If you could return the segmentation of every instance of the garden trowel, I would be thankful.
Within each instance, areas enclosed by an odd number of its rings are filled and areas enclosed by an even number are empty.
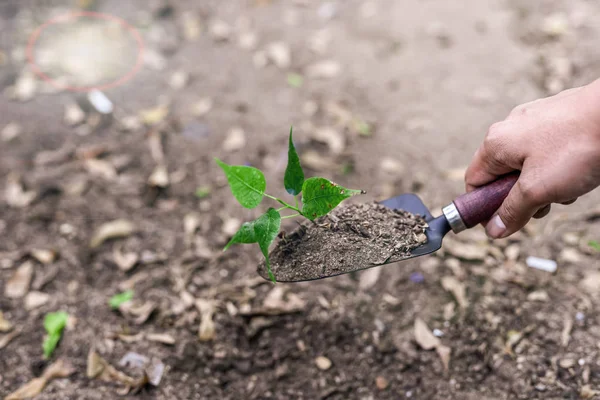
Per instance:
[[[426,231],[427,242],[411,251],[411,254],[402,260],[430,254],[441,248],[443,237],[451,231],[457,233],[475,226],[490,219],[500,206],[517,180],[519,175],[514,173],[505,176],[487,185],[480,187],[469,193],[465,193],[443,208],[441,216],[434,218],[427,207],[416,194],[404,194],[382,201],[381,204],[392,209],[404,210],[416,215],[424,217],[428,224]],[[291,280],[283,280],[277,279],[278,282],[297,282],[321,279],[396,262],[396,261],[367,265],[358,265],[341,273],[327,275],[323,275],[321,269],[315,268],[313,273],[304,273]],[[266,278],[264,269],[259,267],[258,271],[260,275]]]

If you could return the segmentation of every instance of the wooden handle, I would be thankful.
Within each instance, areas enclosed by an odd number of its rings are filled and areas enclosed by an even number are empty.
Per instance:
[[[480,187],[469,193],[464,194],[458,197],[454,200],[454,204],[467,228],[471,228],[491,218],[499,208],[518,179],[520,173],[513,173],[504,176],[493,182],[485,186]]]

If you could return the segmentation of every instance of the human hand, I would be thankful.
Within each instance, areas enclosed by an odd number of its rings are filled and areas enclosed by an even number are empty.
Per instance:
[[[552,97],[541,99],[516,107],[505,120],[491,126],[483,143],[477,151],[466,172],[465,179],[467,192],[495,180],[500,176],[517,170],[521,171],[519,179],[497,212],[486,224],[486,233],[493,238],[507,237],[520,229],[533,217],[540,218],[548,214],[551,203],[571,204],[580,196],[594,190],[600,183],[600,80],[589,85],[564,91]]]

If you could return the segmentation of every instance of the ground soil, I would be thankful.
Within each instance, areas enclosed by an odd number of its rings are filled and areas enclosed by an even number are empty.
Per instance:
[[[428,225],[423,218],[402,210],[393,210],[377,203],[357,204],[344,203],[326,216],[318,219],[313,223],[305,223],[289,234],[284,234],[278,241],[270,256],[272,270],[278,282],[296,282],[330,277],[402,260],[411,256],[411,250],[427,242],[425,231]],[[268,276],[264,264],[258,269],[261,276]]]
[[[65,108],[82,94],[52,91],[44,84],[27,103],[9,100],[10,88],[24,71],[27,39],[37,23],[85,1],[4,0],[0,2],[0,60],[0,117],[0,130],[13,121],[22,125],[21,134],[0,146],[0,309],[18,334],[0,350],[0,398],[40,375],[48,362],[42,359],[43,315],[63,309],[73,317],[51,361],[61,358],[75,367],[74,375],[52,381],[37,399],[115,399],[122,385],[86,377],[87,354],[93,348],[114,366],[128,351],[159,359],[167,366],[160,384],[123,397],[130,399],[578,399],[600,389],[600,269],[598,254],[588,243],[600,239],[599,193],[593,192],[570,207],[556,206],[548,217],[511,239],[489,242],[480,227],[446,238],[437,254],[316,282],[271,285],[255,273],[262,256],[254,246],[239,246],[220,252],[240,223],[258,217],[271,203],[250,211],[242,209],[232,196],[212,157],[234,164],[248,164],[264,169],[273,196],[281,186],[291,123],[307,176],[325,176],[347,187],[363,187],[374,201],[413,191],[435,210],[463,192],[462,172],[490,126],[517,105],[596,78],[600,69],[600,4],[595,1],[519,0],[407,1],[268,1],[173,1],[170,10],[151,0],[97,0],[96,11],[115,14],[141,27],[148,49],[163,53],[164,70],[154,58],[130,83],[105,91],[114,104],[113,118],[99,124],[96,116],[74,128],[63,123]],[[34,308],[22,298],[7,297],[4,290],[19,268],[31,261],[34,273],[27,291],[48,294],[47,302]],[[435,350],[424,350],[415,339],[415,319],[421,318],[451,351],[447,370]],[[90,249],[90,239],[104,223],[123,218],[134,224],[134,232]],[[134,300],[152,312],[136,316],[109,309],[109,297],[130,287],[135,291]],[[170,113],[159,125],[134,127],[125,123],[126,117],[168,103]],[[291,65],[275,50],[281,67],[263,64],[266,48],[275,41],[290,45]],[[184,39],[180,28],[189,12],[201,19],[201,35],[193,42]],[[323,60],[339,61],[340,71],[328,67],[330,78],[307,77],[307,66]],[[528,255],[557,260],[558,270],[552,275],[526,266]],[[7,200],[17,181],[36,195],[20,197],[21,203]],[[189,71],[191,79],[183,88],[170,82],[175,71]],[[248,51],[248,35],[240,47],[240,33],[256,32],[256,48]],[[213,101],[210,111],[200,114],[193,106],[206,97]],[[55,250],[56,260],[34,257],[34,249]],[[233,127],[245,131],[245,141],[227,140]],[[152,332],[171,335],[167,344],[150,340]],[[290,72],[305,75],[302,85],[288,83]],[[124,268],[124,254],[138,258],[133,268]],[[368,122],[371,130],[357,129],[356,121]],[[225,21],[230,31],[213,25],[215,20]],[[202,200],[193,194],[200,185],[205,188]],[[319,128],[329,128],[336,134],[317,134]],[[122,368],[128,374],[139,376],[140,370]],[[284,229],[292,231],[296,224],[287,220]],[[161,138],[164,158],[156,149]]]

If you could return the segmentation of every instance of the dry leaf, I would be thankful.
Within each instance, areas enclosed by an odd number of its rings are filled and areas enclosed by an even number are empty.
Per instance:
[[[8,91],[9,97],[18,101],[25,102],[31,100],[34,96],[38,88],[38,82],[33,72],[28,70],[24,70],[17,79],[14,85]]]
[[[214,253],[208,243],[207,239],[201,236],[197,236],[194,241],[195,250],[194,253],[198,258],[209,259],[213,257]]]
[[[223,223],[222,228],[222,232],[225,236],[230,237],[232,237],[240,228],[242,224],[242,221],[236,218],[227,218]]]
[[[326,357],[322,356],[320,356],[315,359],[315,363],[320,370],[327,370],[331,368],[332,364],[331,360]]]
[[[201,35],[202,29],[201,23],[199,17],[190,11],[187,11],[182,14],[182,21],[183,37],[188,41],[194,41],[198,39]]]
[[[133,378],[118,370],[101,357],[93,348],[88,354],[87,367],[87,377],[91,379],[99,379],[106,382],[112,382],[116,381],[126,386],[125,387],[123,393],[127,394],[131,389],[138,390],[144,386],[149,381],[145,373],[141,378]]]
[[[0,336],[0,349],[2,349],[6,347],[13,339],[20,335],[21,331],[19,330],[15,330],[7,334]]]
[[[157,165],[148,179],[148,184],[153,187],[166,188],[169,184],[169,174],[166,166],[161,164],[162,165]]]
[[[104,370],[105,366],[105,362],[96,351],[92,350],[88,353],[86,376],[91,379],[98,377]]]
[[[161,105],[163,106],[158,106],[154,108],[140,111],[139,116],[143,123],[148,126],[155,125],[161,122],[168,116],[169,112],[169,107],[165,105]]]
[[[201,320],[198,333],[199,339],[202,341],[209,341],[214,339],[215,333],[215,326],[213,321],[214,305],[212,301],[201,299],[197,299],[195,303],[196,307],[199,311],[201,315]]]
[[[224,21],[217,19],[215,19],[210,22],[208,31],[212,38],[216,41],[224,41],[228,40],[231,34],[231,27]]]
[[[185,87],[186,87],[189,82],[190,78],[190,74],[185,71],[181,70],[177,71],[176,71],[170,76],[169,80],[169,84],[171,88],[175,90],[179,90]]]
[[[342,133],[335,129],[330,127],[324,127],[322,128],[317,128],[312,131],[311,137],[316,141],[327,144],[332,154],[337,155],[342,154],[346,147],[346,137]]]
[[[322,156],[317,152],[313,150],[308,150],[310,151],[303,152],[301,156],[302,165],[314,170],[319,171],[335,169],[337,165],[328,158]]]
[[[160,164],[165,164],[165,158],[163,146],[162,141],[162,136],[160,132],[161,131],[153,130],[148,134],[148,144],[151,155],[155,163]]]
[[[56,260],[57,256],[57,252],[53,250],[43,249],[32,249],[29,254],[39,262],[46,265],[50,264]]]
[[[139,303],[133,301],[129,301],[120,305],[119,310],[123,314],[128,316],[133,317],[133,322],[138,325],[145,323],[156,308],[156,304],[150,301],[148,301],[140,305]]]
[[[82,123],[85,119],[85,114],[83,110],[75,103],[70,103],[65,106],[64,117],[65,124],[71,127],[76,126]]]
[[[543,290],[540,290],[529,293],[527,297],[527,300],[532,301],[536,301],[545,302],[549,300],[549,297],[547,292]]]
[[[13,327],[12,323],[5,319],[2,312],[0,310],[0,332],[6,332],[10,331]]]
[[[573,248],[564,248],[561,252],[558,257],[558,261],[562,263],[573,264],[578,264],[582,262],[583,260],[583,256],[577,249]]]
[[[204,116],[212,109],[213,105],[213,100],[210,98],[202,98],[192,105],[191,109],[191,113],[194,117],[199,118]]]
[[[325,60],[309,65],[306,69],[306,75],[311,78],[318,79],[328,79],[333,78],[339,75],[342,69],[341,63],[333,60]]]
[[[452,240],[451,240],[446,244],[445,242],[444,250],[455,257],[462,260],[469,261],[483,261],[488,254],[488,250],[487,246],[472,244],[467,244]]]
[[[194,240],[194,236],[196,232],[200,225],[200,218],[199,214],[195,213],[189,213],[184,216],[183,220],[183,224],[185,236],[184,239],[187,247],[191,247]]]
[[[584,291],[591,295],[596,295],[600,294],[600,272],[595,271],[591,271],[586,273],[584,279],[579,282],[580,285]]]
[[[367,290],[373,287],[377,282],[381,274],[381,268],[372,268],[367,270],[360,273],[359,288],[362,290]]]
[[[168,345],[173,345],[175,344],[175,340],[172,335],[166,334],[148,333],[150,334],[146,334],[146,339],[153,342],[156,342]]]
[[[380,168],[382,172],[391,176],[402,176],[405,170],[405,166],[401,162],[396,159],[388,157],[386,157],[381,160],[380,164]]]
[[[442,278],[441,282],[444,289],[452,293],[459,305],[463,309],[467,308],[469,303],[466,297],[466,290],[464,284],[455,278],[451,276],[447,276]]]
[[[222,145],[223,150],[227,152],[234,152],[243,149],[246,145],[246,136],[244,130],[236,127],[231,129],[228,134]]]
[[[515,261],[519,258],[520,252],[520,244],[515,243],[510,245],[505,248],[504,253],[506,257],[509,261]]]
[[[573,326],[573,322],[572,318],[568,315],[566,315],[564,319],[564,324],[563,329],[561,335],[561,343],[563,347],[567,347],[570,341],[571,333]]]
[[[117,334],[117,338],[122,341],[126,343],[136,343],[141,341],[144,340],[144,334],[145,333],[141,332],[135,335],[129,335],[121,333]]]
[[[148,379],[148,383],[156,387],[160,384],[163,375],[165,370],[165,366],[163,362],[156,358],[152,358],[151,363],[144,370],[145,375]]]
[[[122,253],[119,247],[115,247],[113,254],[113,259],[116,264],[120,270],[126,272],[130,270],[138,263],[139,259],[138,254],[134,252]]]
[[[268,57],[278,68],[283,69],[288,69],[291,65],[291,51],[289,46],[284,42],[278,41],[280,42],[274,42],[268,45],[266,49],[266,53]]]
[[[31,261],[26,261],[16,270],[11,278],[6,282],[5,291],[5,296],[9,298],[20,298],[24,296],[28,292],[31,281],[33,274],[34,269],[33,265]]]
[[[269,315],[278,315],[302,311],[306,307],[306,302],[297,295],[293,293],[287,293],[287,297],[283,286],[277,286],[270,291],[265,298],[263,304],[263,309],[256,312],[263,312]]]
[[[26,207],[32,203],[37,196],[36,192],[32,191],[25,191],[21,183],[20,178],[16,175],[12,174],[8,176],[5,191],[5,199],[7,204],[12,207],[18,208],[22,208]]]
[[[581,387],[580,392],[580,397],[583,399],[593,399],[595,396],[600,394],[600,391],[593,390],[590,384]]]
[[[465,166],[463,167],[459,167],[448,170],[444,173],[445,177],[450,180],[454,181],[458,181],[463,182],[467,167]]]
[[[11,122],[6,125],[0,132],[0,140],[3,142],[10,142],[21,134],[23,130],[21,125],[16,122]]]
[[[513,349],[516,344],[524,337],[523,333],[515,330],[511,330],[507,332],[507,339],[505,344],[504,351],[506,354],[513,355]]]
[[[113,165],[109,161],[92,158],[84,161],[84,165],[87,171],[91,174],[102,178],[108,180],[113,180],[118,176],[117,171]]]
[[[59,360],[47,367],[41,377],[33,379],[16,391],[8,395],[4,400],[18,400],[31,398],[40,394],[47,384],[49,382],[54,379],[65,378],[73,374],[75,370],[73,367],[62,360]]]
[[[104,224],[97,229],[90,242],[90,248],[96,248],[98,247],[107,240],[112,239],[125,237],[131,235],[135,230],[135,226],[130,221],[122,219],[118,219]]]
[[[24,306],[27,311],[30,311],[36,308],[40,307],[48,302],[51,296],[42,292],[37,291],[33,291],[28,293],[25,297],[24,302]]]
[[[449,369],[449,365],[451,353],[451,348],[440,344],[436,347],[436,351],[440,358],[444,367],[444,370],[447,372]]]
[[[420,318],[416,318],[414,325],[414,333],[415,339],[419,346],[425,350],[430,350],[437,347],[441,344],[440,339],[433,335],[433,334],[424,321]]]

